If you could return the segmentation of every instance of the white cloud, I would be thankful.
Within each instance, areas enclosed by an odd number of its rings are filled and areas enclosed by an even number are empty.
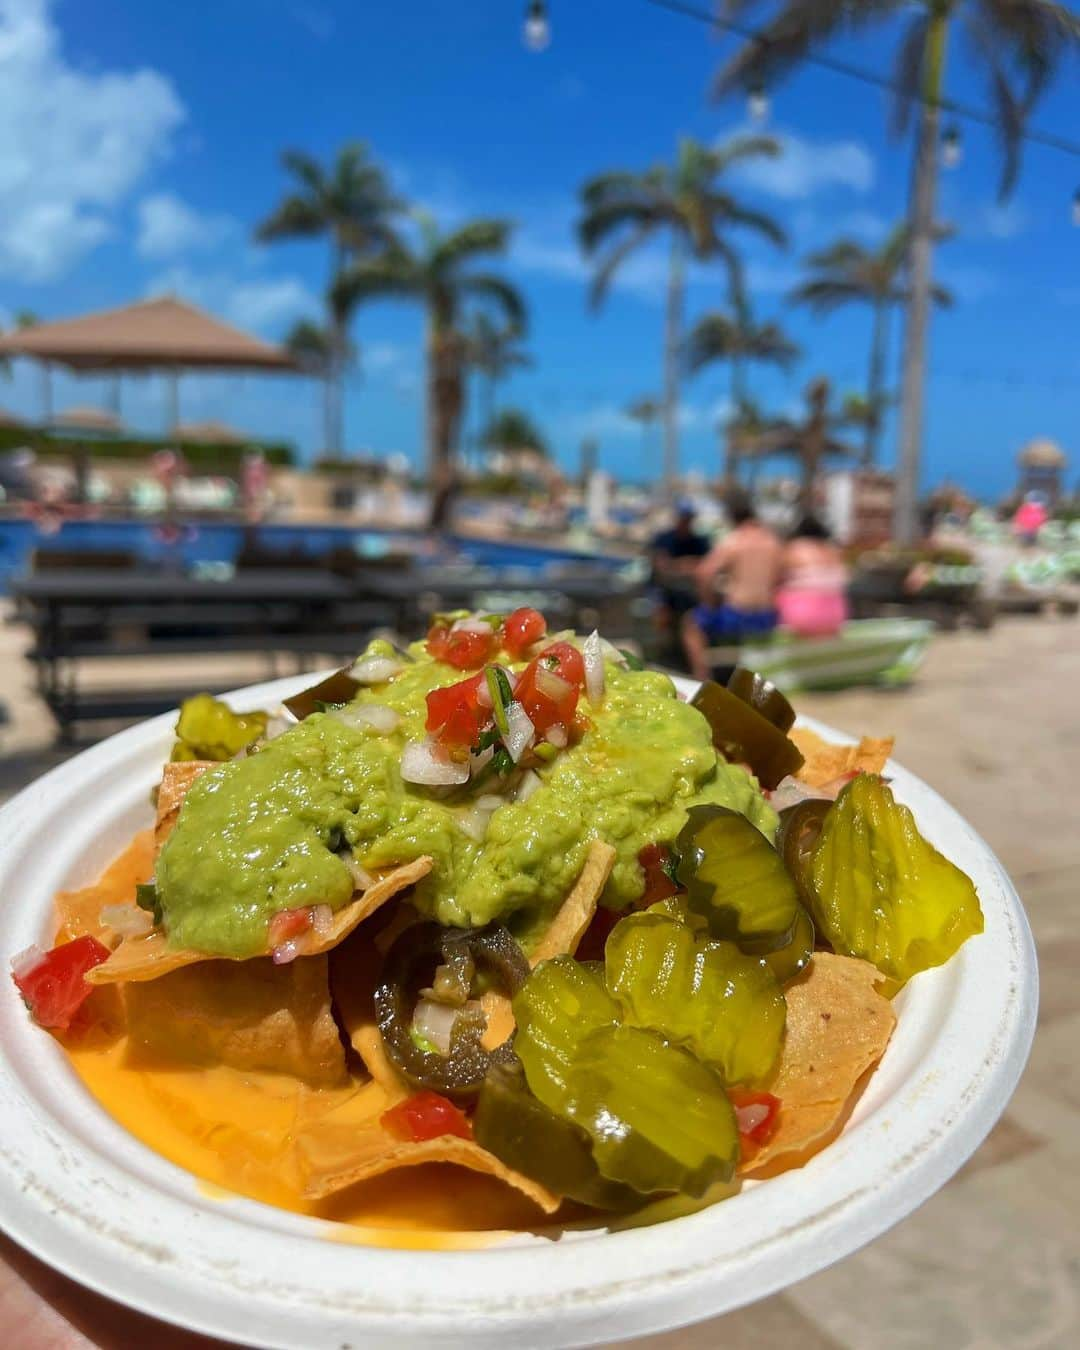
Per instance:
[[[1026,231],[1030,224],[1030,216],[1023,204],[1015,200],[1011,200],[1004,203],[992,203],[984,205],[975,213],[972,223],[973,232],[997,240],[1009,240],[1017,237]]]
[[[592,437],[602,440],[640,439],[645,434],[641,423],[628,415],[625,407],[610,403],[603,403],[581,412],[571,414],[562,420],[559,430],[561,435],[568,439]],[[703,405],[684,401],[679,406],[678,424],[681,431],[712,430],[730,414],[732,406],[727,398],[719,398]]]
[[[173,294],[201,306],[241,327],[262,331],[274,336],[280,336],[281,329],[291,321],[303,316],[318,316],[321,304],[304,282],[294,276],[286,276],[239,280],[226,274],[200,274],[183,267],[174,267],[154,278],[147,287],[147,296]]]
[[[197,250],[212,248],[228,236],[234,228],[234,222],[225,215],[201,214],[172,192],[160,192],[145,198],[138,203],[136,249],[143,257],[155,259],[169,258]]]
[[[778,136],[784,152],[775,159],[756,159],[739,164],[737,172],[742,181],[769,195],[788,200],[805,199],[824,189],[838,187],[861,193],[867,192],[875,182],[875,161],[869,150],[860,142],[851,140],[837,141],[812,141],[792,133]]]
[[[23,281],[47,281],[59,276],[111,234],[113,213],[149,168],[167,149],[172,132],[184,119],[185,111],[171,83],[156,70],[142,69],[130,72],[85,72],[72,67],[64,56],[49,0],[0,0],[0,158],[0,275],[16,275]]]

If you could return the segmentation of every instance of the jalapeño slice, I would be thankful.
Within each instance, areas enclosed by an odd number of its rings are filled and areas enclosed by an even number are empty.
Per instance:
[[[327,706],[351,702],[362,685],[349,674],[349,667],[336,671],[317,684],[285,700],[283,705],[300,721]]]
[[[786,733],[794,723],[796,714],[794,709],[783,693],[772,683],[759,674],[746,668],[737,666],[727,681],[728,690],[746,703],[761,715],[781,732]]]
[[[778,853],[764,836],[742,815],[724,807],[710,804],[691,808],[675,846],[680,859],[676,878],[686,887],[689,908],[707,919],[712,937],[734,941],[743,951],[756,956],[785,947],[792,937],[799,914],[798,892]]]
[[[787,775],[796,773],[803,763],[803,757],[793,742],[776,726],[752,706],[734,693],[715,682],[707,681],[701,685],[691,702],[706,718],[711,727],[714,746],[732,763],[747,763],[764,788],[773,789]]]
[[[638,913],[619,921],[607,940],[605,959],[607,987],[623,1009],[623,1023],[651,1029],[670,1040],[680,1042],[719,1072],[726,1084],[751,1084],[765,1081],[776,1063],[784,1033],[786,1003],[775,977],[763,960],[745,955],[733,943],[709,941],[679,921],[654,913]]]
[[[800,905],[792,938],[785,946],[764,955],[761,959],[768,965],[779,985],[785,985],[808,966],[814,954],[815,932],[813,921],[807,909]]]

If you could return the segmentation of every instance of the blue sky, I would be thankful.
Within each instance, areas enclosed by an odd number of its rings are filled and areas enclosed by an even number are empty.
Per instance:
[[[329,257],[319,242],[255,248],[250,230],[286,187],[277,152],[294,145],[326,158],[347,138],[367,140],[402,191],[451,225],[478,213],[510,216],[519,224],[505,268],[529,298],[534,367],[509,381],[502,398],[531,410],[568,466],[585,435],[598,437],[602,464],[632,479],[652,477],[657,459],[622,409],[659,388],[664,264],[659,252],[636,258],[599,315],[585,307],[586,268],[572,235],[578,185],[600,168],[642,166],[671,154],[679,133],[710,140],[746,127],[739,101],[716,107],[707,98],[708,77],[727,47],[701,26],[637,0],[552,0],[554,42],[539,56],[522,48],[518,0],[418,0],[400,5],[302,0],[220,0],[212,6],[124,0],[0,0],[0,323],[23,307],[56,318],[171,290],[275,339],[300,315],[317,315]],[[1069,220],[1080,160],[1030,145],[1018,189],[1007,207],[996,205],[996,157],[990,132],[966,125],[963,164],[942,176],[942,213],[959,231],[938,255],[939,276],[957,292],[956,310],[934,319],[924,478],[929,486],[948,474],[989,495],[1011,486],[1015,453],[1033,435],[1054,437],[1080,459],[1080,232]],[[903,209],[910,148],[887,139],[884,95],[838,76],[809,69],[774,92],[768,128],[786,142],[784,160],[748,174],[738,185],[748,199],[775,212],[793,237],[790,251],[748,247],[755,306],[762,318],[779,315],[806,251],[845,233],[878,240]],[[348,447],[417,458],[421,424],[420,314],[400,303],[363,309],[354,332],[363,360],[348,392]],[[318,395],[305,381],[194,375],[183,383],[184,418],[222,417],[261,435],[286,437],[310,452],[319,438]],[[842,393],[864,384],[869,318],[859,309],[820,320],[792,310],[783,315],[805,356],[790,375],[756,373],[755,394],[774,411],[793,410],[810,375],[825,371]],[[715,419],[723,411],[727,375],[715,369],[687,384],[682,461],[709,474],[717,469]],[[1068,135],[1080,122],[1079,62],[1073,60],[1037,112],[1036,124]],[[126,382],[123,409],[133,427],[160,430],[166,404],[154,379]],[[0,387],[0,405],[31,416],[38,410],[36,373],[21,366]],[[724,301],[723,275],[695,273],[688,296],[691,317]],[[894,39],[883,32],[842,52],[875,70],[888,70]],[[957,47],[950,73],[950,93],[983,104],[986,94]],[[57,406],[103,400],[100,382],[58,381]]]

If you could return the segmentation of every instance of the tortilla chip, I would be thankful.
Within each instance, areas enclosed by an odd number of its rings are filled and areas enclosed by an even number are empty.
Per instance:
[[[786,988],[787,1012],[785,1039],[776,1076],[769,1089],[781,1102],[777,1130],[770,1140],[743,1161],[742,1172],[755,1176],[767,1175],[801,1165],[838,1134],[862,1088],[861,1080],[883,1055],[897,1020],[891,1004],[874,988],[883,978],[869,962],[818,951],[805,974]]]
[[[344,1048],[331,1008],[327,958],[324,954],[276,966],[267,957],[234,964],[211,960],[150,982],[131,982],[124,989],[131,1051],[136,1060],[147,1052],[156,1057],[205,1067],[222,1064],[241,1070],[260,1070],[291,1075],[314,1086],[338,1086],[347,1080]]]
[[[194,781],[207,770],[218,766],[215,761],[170,761],[165,764],[157,797],[157,813],[154,831],[156,850],[158,854],[174,826],[187,793]]]
[[[788,734],[804,757],[804,763],[797,776],[802,781],[815,788],[827,787],[852,774],[859,772],[878,774],[882,772],[894,746],[894,738],[877,738],[863,737],[857,745],[836,745],[826,741],[811,730],[796,726]]]
[[[398,1140],[383,1128],[378,1120],[395,1099],[374,1081],[350,1098],[344,1105],[296,1134],[295,1154],[304,1196],[310,1199],[322,1199],[353,1185],[398,1169],[432,1163],[452,1164],[498,1179],[528,1197],[545,1213],[554,1213],[561,1205],[560,1198],[535,1182],[509,1168],[474,1141],[448,1135],[417,1143]]]
[[[91,984],[154,980],[180,968],[199,962],[232,959],[184,948],[171,947],[165,934],[159,931],[147,936],[124,940],[109,959],[87,973],[86,978]],[[391,898],[425,876],[431,870],[432,858],[424,856],[382,877],[336,912],[330,930],[320,935],[312,929],[296,940],[300,957],[313,956],[330,950],[344,940],[357,926]]]
[[[584,865],[573,888],[529,957],[530,966],[534,968],[542,961],[564,954],[573,955],[596,912],[600,896],[610,876],[616,857],[616,850],[606,842],[594,840],[590,846]],[[488,1022],[481,1042],[489,1050],[503,1043],[515,1028],[510,998],[492,989],[481,998],[481,1006]]]
[[[149,881],[153,874],[154,856],[154,834],[148,829],[139,832],[124,851],[113,860],[99,878],[89,886],[75,891],[62,891],[57,894],[55,902],[60,923],[57,935],[57,942],[71,940],[82,935],[90,935],[108,945],[115,939],[115,932],[100,923],[100,912],[103,906],[128,902],[134,904],[135,885]]]

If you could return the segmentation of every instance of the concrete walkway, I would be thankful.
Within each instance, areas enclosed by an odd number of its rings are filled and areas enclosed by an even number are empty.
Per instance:
[[[1043,991],[1039,1030],[1029,1068],[1004,1118],[974,1158],[942,1192],[892,1232],[841,1264],[749,1309],[697,1327],[626,1344],[653,1350],[926,1350],[1053,1350],[1080,1342],[1080,940],[1076,879],[1080,874],[1080,832],[1076,780],[1080,757],[1080,622],[1034,618],[1004,622],[989,634],[957,634],[936,638],[918,685],[902,692],[857,691],[798,699],[800,709],[850,733],[896,734],[898,758],[946,796],[982,833],[1009,869],[1026,904],[1039,948]],[[6,1272],[0,1248],[0,1306],[41,1331],[19,1342],[25,1348],[131,1344],[124,1316],[11,1250]],[[0,798],[57,762],[47,718],[31,694],[18,631],[0,628],[0,700],[6,702],[13,722],[0,733]],[[161,1344],[207,1344],[163,1334]],[[261,672],[237,666],[237,685]],[[40,1290],[48,1305],[35,1304],[31,1289]]]

